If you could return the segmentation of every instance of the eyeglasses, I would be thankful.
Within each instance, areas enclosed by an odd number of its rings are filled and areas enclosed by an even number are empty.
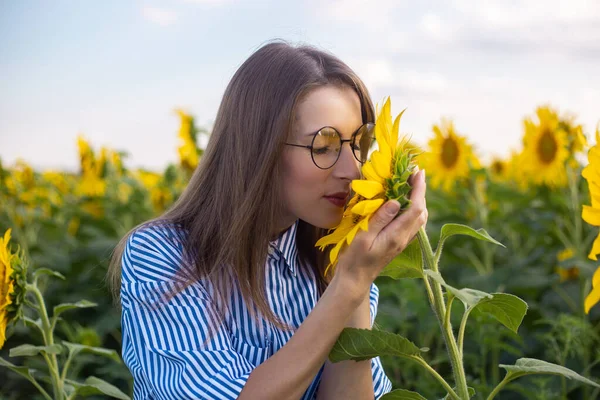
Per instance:
[[[374,141],[373,133],[375,124],[370,122],[364,124],[353,133],[350,139],[343,140],[341,135],[335,128],[327,126],[320,129],[313,135],[311,145],[303,145],[288,143],[284,143],[287,145],[310,149],[313,162],[319,169],[329,169],[337,162],[340,156],[342,145],[346,142],[350,143],[353,155],[362,165],[367,159],[368,153]]]

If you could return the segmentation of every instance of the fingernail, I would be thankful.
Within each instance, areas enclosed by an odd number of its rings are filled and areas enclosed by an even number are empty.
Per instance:
[[[400,205],[398,201],[394,200],[393,200],[389,202],[389,203],[386,207],[386,212],[390,213],[388,214],[391,215],[396,215],[398,212],[400,208]]]
[[[424,168],[422,171],[422,178],[424,182],[426,176],[426,172]]]

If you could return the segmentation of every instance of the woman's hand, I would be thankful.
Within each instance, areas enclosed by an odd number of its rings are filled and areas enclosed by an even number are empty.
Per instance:
[[[360,231],[349,246],[341,252],[333,280],[342,281],[344,286],[350,291],[349,296],[355,296],[356,302],[361,302],[364,297],[369,290],[371,284],[387,264],[395,257],[404,250],[415,237],[420,228],[426,224],[428,216],[425,198],[426,186],[424,169],[412,175],[408,180],[412,187],[410,198],[412,204],[398,217],[399,204],[396,200],[391,200],[382,205],[373,216],[369,222],[369,231]]]

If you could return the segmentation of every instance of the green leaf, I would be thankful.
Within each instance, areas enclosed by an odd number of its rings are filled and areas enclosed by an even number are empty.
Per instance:
[[[78,395],[84,396],[100,395],[102,394],[110,396],[114,398],[125,400],[130,400],[130,397],[128,396],[115,386],[99,378],[92,376],[90,376],[82,383],[70,380],[66,380],[67,383],[75,387]]]
[[[497,241],[490,236],[487,231],[482,228],[476,230],[466,225],[450,223],[442,226],[441,233],[438,245],[438,249],[436,249],[436,253],[442,249],[444,244],[445,240],[454,235],[464,235],[469,236],[496,244],[500,246],[505,247],[503,244]]]
[[[33,328],[36,328],[40,330],[40,332],[43,332],[43,328],[42,323],[40,318],[39,318],[36,320],[34,320],[26,316],[25,315],[22,319],[22,320],[26,326]]]
[[[415,278],[423,278],[423,265],[422,252],[418,240],[414,240],[396,257],[381,271],[379,276],[385,276],[396,280],[406,278],[410,279]]]
[[[10,357],[29,356],[34,356],[42,352],[49,354],[60,354],[62,351],[62,346],[58,344],[55,344],[47,346],[36,346],[29,344],[24,344],[10,349],[9,355]]]
[[[56,277],[60,279],[65,280],[66,279],[64,275],[56,271],[46,268],[39,268],[41,269],[36,269],[33,273],[33,278],[36,279],[40,276],[43,275],[47,275]]]
[[[461,289],[454,288],[453,286],[447,284],[439,273],[428,269],[423,272],[429,276],[437,282],[444,287],[465,304],[465,307],[472,307],[479,303],[482,299],[491,299],[492,295],[482,291],[467,288]]]
[[[537,360],[534,358],[519,358],[515,364],[516,365],[508,365],[500,364],[500,368],[503,368],[508,371],[507,380],[511,381],[525,375],[542,374],[559,375],[569,379],[574,379],[580,382],[586,383],[600,388],[600,384],[580,375],[576,372],[560,365],[554,364],[541,360]]]
[[[97,304],[86,300],[82,300],[75,303],[66,303],[60,304],[54,307],[53,312],[53,318],[57,318],[62,312],[73,309],[80,308],[88,308],[97,306]]]
[[[526,314],[528,307],[527,303],[518,297],[511,294],[503,293],[493,293],[491,298],[482,299],[478,305],[477,303],[477,309],[490,315],[512,331],[516,333]]]
[[[491,294],[473,289],[466,288],[462,289],[457,289],[447,284],[439,273],[431,270],[425,270],[424,273],[446,288],[450,292],[458,298],[469,308],[474,308],[488,314],[493,317],[509,329],[516,333],[527,311],[528,307],[527,303],[518,297],[510,294],[502,293],[497,293]]]
[[[330,362],[337,362],[347,360],[361,361],[383,355],[402,356],[419,356],[422,352],[416,345],[407,339],[399,335],[388,332],[375,330],[351,328],[345,328],[341,333],[331,351],[329,355]]]
[[[35,379],[33,375],[36,371],[36,370],[26,367],[22,366],[18,366],[13,364],[1,357],[0,358],[0,366],[3,366],[24,377],[30,381],[31,382],[35,381]]]
[[[106,357],[111,359],[118,363],[122,363],[121,359],[119,355],[115,350],[97,347],[90,346],[63,341],[62,344],[68,348],[71,357],[75,356],[81,352],[94,354]]]
[[[384,395],[379,398],[381,400],[428,400],[418,393],[412,391],[401,389],[396,389]]]

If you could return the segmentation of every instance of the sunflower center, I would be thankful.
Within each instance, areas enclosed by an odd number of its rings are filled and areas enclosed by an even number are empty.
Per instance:
[[[539,158],[546,164],[550,164],[555,158],[557,153],[558,147],[556,140],[554,136],[551,131],[545,130],[541,136],[538,142],[537,150]]]
[[[503,162],[499,161],[494,161],[491,166],[492,171],[494,174],[501,175],[503,174],[505,167]]]
[[[445,167],[451,168],[457,163],[459,154],[459,149],[458,145],[454,139],[450,137],[444,139],[442,146],[442,150],[441,159]]]

